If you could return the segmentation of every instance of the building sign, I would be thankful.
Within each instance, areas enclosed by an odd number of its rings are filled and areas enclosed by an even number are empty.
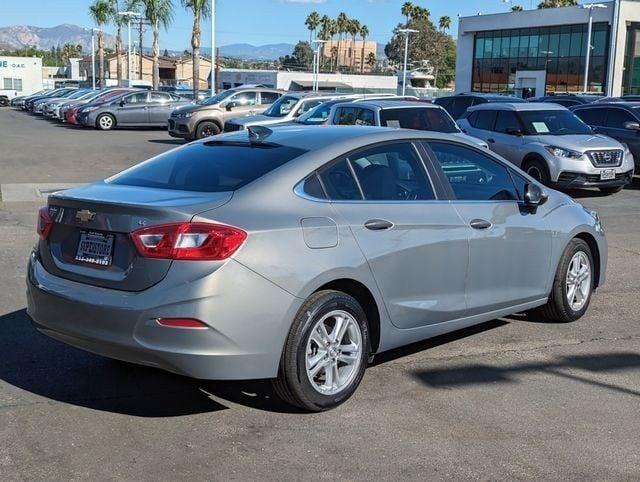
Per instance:
[[[12,62],[5,60],[0,60],[0,68],[26,68],[25,64],[24,63],[20,63]]]

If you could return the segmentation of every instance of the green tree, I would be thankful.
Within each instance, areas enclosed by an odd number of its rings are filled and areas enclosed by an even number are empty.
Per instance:
[[[152,81],[153,89],[157,89],[159,84],[159,55],[160,51],[159,42],[159,29],[161,24],[165,30],[171,25],[173,18],[173,12],[174,8],[171,0],[142,0],[142,4],[144,9],[144,16],[151,23],[153,30],[153,42],[152,46],[153,64],[153,74]]]
[[[410,19],[413,15],[414,9],[415,7],[412,2],[406,1],[408,2],[403,3],[402,7],[401,8],[401,13],[406,17],[406,21],[405,24],[408,25]]]
[[[365,52],[366,38],[369,34],[369,30],[367,26],[367,25],[362,24],[360,28],[360,32],[359,32],[362,38],[362,44],[360,72],[363,73],[364,71],[364,62]]]
[[[291,70],[306,70],[310,69],[313,61],[313,51],[309,43],[305,41],[299,41],[296,45],[291,55],[287,55],[284,57],[280,58],[280,62],[284,68]]]
[[[98,56],[99,60],[98,71],[98,83],[100,87],[104,87],[104,56],[103,33],[103,28],[109,19],[111,7],[108,1],[104,0],[96,0],[89,8],[89,13],[92,19],[98,28],[98,33],[97,37],[98,43]]]
[[[347,26],[347,31],[351,36],[350,59],[350,70],[355,70],[355,55],[356,37],[360,30],[360,26],[361,26],[359,21],[355,19],[349,19]]]
[[[320,27],[321,19],[319,13],[313,10],[308,16],[305,21],[305,24],[310,32],[309,43],[310,44],[312,43],[313,37],[317,29],[319,25]]]
[[[451,18],[448,16],[441,16],[439,20],[439,28],[441,31],[445,31],[450,29],[451,25]]]
[[[523,7],[519,5],[515,5],[511,7],[511,10],[514,12],[519,12],[523,11]]]
[[[193,22],[191,42],[192,50],[193,78],[193,99],[198,99],[200,75],[200,60],[201,32],[200,25],[201,19],[209,18],[210,14],[210,0],[182,0],[182,5],[193,13]],[[215,67],[212,62],[212,71]]]
[[[375,71],[374,70],[377,63],[376,55],[372,52],[370,52],[367,56],[366,60],[366,64],[369,66],[371,71]]]
[[[539,3],[537,7],[538,9],[553,8],[572,6],[578,5],[578,0],[544,0]]]
[[[339,70],[341,63],[340,59],[341,53],[341,44],[342,34],[347,32],[349,19],[345,12],[341,12],[336,19],[336,26],[338,38],[337,53],[337,61],[336,66]],[[344,58],[344,54],[342,57]]]

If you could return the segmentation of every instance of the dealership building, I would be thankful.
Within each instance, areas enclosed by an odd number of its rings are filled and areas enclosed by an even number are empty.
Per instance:
[[[589,8],[588,4],[570,7],[542,9],[459,18],[457,49],[456,92],[485,92],[512,93],[519,96],[538,96],[556,92],[583,92],[589,34],[589,18],[591,14],[591,50],[588,64],[587,91],[609,95],[640,94],[640,0],[620,0],[598,3]]]
[[[43,89],[43,80],[42,59],[34,57],[24,57],[0,56],[0,90],[3,95],[8,95],[10,99],[15,96],[29,94]]]

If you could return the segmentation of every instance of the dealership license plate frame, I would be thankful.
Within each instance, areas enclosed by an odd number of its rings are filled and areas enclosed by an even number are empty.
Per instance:
[[[600,173],[600,180],[615,180],[616,176],[616,174],[615,169],[603,169]]]
[[[81,262],[104,267],[108,267],[112,265],[115,240],[115,235],[93,231],[81,230],[76,251],[75,260]]]

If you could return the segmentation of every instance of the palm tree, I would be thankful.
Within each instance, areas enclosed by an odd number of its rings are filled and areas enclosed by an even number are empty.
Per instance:
[[[107,22],[109,18],[110,4],[105,0],[95,0],[95,3],[89,7],[89,14],[98,28],[98,56],[99,60],[98,71],[98,79],[100,87],[104,87],[104,57],[103,34],[103,27]]]
[[[377,61],[375,54],[372,52],[370,52],[367,56],[366,63],[370,68],[372,71],[375,66]]]
[[[366,38],[369,34],[369,30],[367,26],[368,25],[362,24],[360,27],[360,32],[359,32],[362,38],[362,49],[360,71],[362,73],[364,72],[363,68],[364,66],[364,62]]]
[[[439,27],[441,31],[443,31],[448,30],[451,26],[451,18],[448,16],[441,16],[439,20]]]
[[[200,22],[202,18],[207,19],[210,14],[210,4],[209,0],[181,0],[183,7],[193,12],[193,24],[191,41],[192,51],[193,85],[193,98],[198,99],[200,79],[200,57],[201,35]],[[215,67],[213,64],[213,54],[212,57],[212,72]]]
[[[305,21],[305,24],[310,32],[310,38],[309,43],[312,45],[313,35],[320,24],[321,20],[320,15],[315,10],[309,14]]]
[[[412,18],[417,19],[422,19],[427,20],[430,16],[431,14],[429,10],[425,8],[419,6],[415,6],[412,14]]]
[[[408,26],[409,20],[413,15],[415,7],[412,2],[407,1],[403,4],[401,8],[401,12],[406,18],[406,23]]]
[[[342,34],[346,33],[349,20],[347,13],[341,12],[338,16],[336,20],[336,28],[338,36],[337,57],[337,68],[339,69],[340,65],[341,43]]]
[[[323,15],[319,21],[320,30],[319,37],[322,40],[328,41],[331,37],[332,25],[333,21],[327,15]],[[320,55],[321,60],[319,65],[322,66],[322,60],[324,60],[324,55],[325,43],[322,43],[321,46],[321,57]]]
[[[157,89],[159,84],[159,24],[161,24],[166,30],[173,20],[173,5],[172,0],[142,0],[143,4],[145,18],[149,21],[153,29],[153,43],[152,47],[153,63],[153,79],[152,81],[153,89]]]
[[[352,35],[352,40],[350,50],[350,69],[355,71],[355,48],[356,36],[360,31],[361,24],[358,20],[354,19],[350,19],[348,23],[348,29],[347,27],[348,33]]]

